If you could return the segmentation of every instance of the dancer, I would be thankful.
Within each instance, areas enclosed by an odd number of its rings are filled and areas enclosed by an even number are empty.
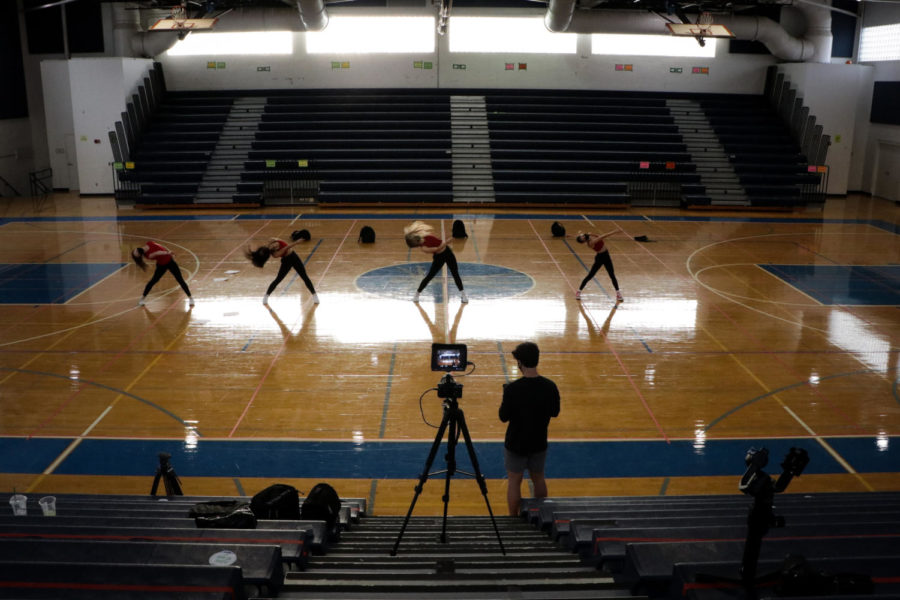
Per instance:
[[[428,272],[419,285],[413,298],[413,302],[418,302],[420,294],[431,280],[438,272],[446,264],[460,293],[462,303],[468,302],[459,273],[456,259],[447,242],[434,235],[432,227],[420,221],[415,221],[404,228],[405,240],[409,248],[419,248],[424,252],[432,255],[432,264]]]
[[[623,301],[623,297],[619,288],[618,282],[615,276],[614,267],[604,240],[608,237],[621,232],[621,230],[617,230],[604,234],[600,234],[579,232],[575,240],[579,243],[585,243],[596,252],[593,264],[587,276],[584,278],[575,294],[577,300],[581,300],[581,293],[584,288],[599,270],[602,267],[606,267],[607,272],[616,291],[616,299],[617,303]]]
[[[276,277],[270,284],[263,299],[263,304],[268,306],[268,298],[277,286],[292,268],[297,272],[311,294],[314,303],[319,305],[319,299],[312,282],[309,278],[302,262],[298,255],[294,252],[293,247],[307,240],[302,239],[289,243],[277,238],[271,238],[268,243],[254,250],[246,249],[245,254],[255,267],[263,268],[270,256],[281,259],[281,263]]]
[[[145,272],[147,268],[145,258],[155,261],[156,265],[153,276],[144,288],[142,297],[138,300],[138,306],[144,306],[147,296],[153,287],[160,279],[167,270],[171,273],[189,298],[189,306],[193,308],[194,302],[190,290],[182,275],[179,267],[174,259],[174,254],[161,245],[153,241],[148,241],[143,247],[134,248],[131,254],[133,261]]]

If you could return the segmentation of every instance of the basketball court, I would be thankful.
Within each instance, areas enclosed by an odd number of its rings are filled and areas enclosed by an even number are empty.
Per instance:
[[[250,495],[275,482],[289,483],[306,492],[318,481],[329,481],[342,496],[367,497],[373,514],[405,514],[441,419],[443,402],[434,389],[443,374],[429,370],[432,342],[465,343],[471,372],[453,374],[464,387],[460,401],[495,513],[505,514],[504,426],[497,418],[503,384],[520,376],[510,353],[520,341],[536,341],[542,350],[539,372],[558,383],[562,399],[561,414],[551,422],[547,474],[551,495],[642,495],[735,494],[748,448],[769,448],[772,474],[791,446],[807,449],[812,461],[789,492],[900,490],[900,364],[900,234],[897,208],[890,202],[859,196],[829,200],[824,211],[797,213],[719,213],[637,208],[604,212],[553,210],[321,210],[287,206],[251,212],[118,210],[110,199],[54,196],[37,208],[26,199],[6,205],[0,224],[0,476],[3,489],[29,494],[79,492],[148,494],[161,451],[167,452],[187,494]],[[418,218],[449,238],[452,221],[462,219],[469,237],[452,242],[470,303],[464,304],[445,269],[414,304],[411,299],[431,257],[404,244],[401,228]],[[243,250],[305,227],[312,239],[296,247],[322,302],[315,306],[302,282],[291,272],[264,307],[261,299],[278,266],[253,267]],[[159,281],[142,308],[136,304],[152,271],[141,272],[130,259],[130,250],[152,239],[173,251],[197,303],[192,309],[171,274]],[[607,241],[624,298],[618,306],[607,272],[600,271],[577,301],[574,293],[593,261],[593,251],[573,239],[578,231],[616,231]],[[451,514],[483,514],[486,506],[475,481],[462,474],[451,482]],[[426,484],[415,514],[440,514],[444,475],[436,473]],[[376,229],[375,244],[356,242],[363,225]],[[566,227],[566,238],[550,236],[554,220]],[[472,471],[465,451],[458,451],[460,471]],[[433,467],[446,467],[440,452]]]

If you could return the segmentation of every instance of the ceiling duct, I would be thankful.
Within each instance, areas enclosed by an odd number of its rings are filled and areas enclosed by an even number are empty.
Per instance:
[[[328,23],[329,18],[325,8],[324,0],[296,0],[296,4],[300,19],[306,31],[318,32],[324,30]]]
[[[772,55],[782,60],[796,62],[812,61],[830,63],[832,38],[830,6],[822,4],[803,3],[794,7],[783,7],[783,10],[798,10],[806,21],[807,29],[803,37],[797,37],[790,34],[778,23],[766,17],[750,16],[715,15],[715,23],[723,25],[735,34],[736,39],[762,42]],[[544,19],[546,28],[553,32],[588,34],[596,33],[615,34],[652,34],[665,35],[665,25],[668,21],[657,15],[643,11],[619,10],[575,10],[578,0],[550,0]]]
[[[180,39],[178,31],[147,31],[142,28],[141,19],[141,11],[127,5],[113,3],[113,37],[117,56],[126,56],[148,58],[154,57],[173,47]],[[151,24],[158,19],[169,16],[169,11],[150,11]]]

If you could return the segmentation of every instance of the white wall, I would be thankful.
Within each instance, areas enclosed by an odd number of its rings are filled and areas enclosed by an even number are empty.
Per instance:
[[[816,124],[823,126],[823,134],[831,136],[831,145],[828,150],[827,163],[829,167],[828,194],[842,195],[847,193],[854,146],[855,128],[861,107],[859,99],[871,77],[871,67],[849,64],[792,63],[778,66],[793,89],[799,90],[797,95],[810,110],[809,114],[816,117]]]
[[[82,194],[110,194],[114,192],[114,188],[110,163],[114,160],[107,133],[114,130],[114,123],[121,118],[121,114],[146,73],[152,66],[152,61],[148,59],[120,58],[80,58],[67,61],[71,96],[71,109],[77,158],[78,188]],[[48,139],[57,139],[60,132],[50,131],[48,123]]]
[[[195,90],[340,88],[513,88],[579,89],[760,94],[763,90],[766,67],[776,61],[771,55],[729,55],[727,41],[706,40],[708,44],[717,43],[717,57],[699,59],[623,56],[595,56],[590,53],[590,35],[578,35],[578,52],[571,55],[546,55],[523,53],[450,53],[448,36],[436,36],[435,51],[421,54],[335,55],[306,54],[304,32],[293,32],[294,54],[269,56],[170,56],[166,52],[156,58],[163,64],[168,90]],[[491,11],[504,16],[542,16],[545,10],[534,11]],[[709,75],[691,74],[693,66],[709,66]],[[632,64],[633,71],[616,71],[615,64]],[[332,62],[349,63],[349,68],[332,68]],[[224,63],[225,69],[208,68],[209,63]],[[417,63],[431,62],[432,69],[420,68]],[[682,67],[682,73],[670,73],[670,67]],[[338,15],[341,10],[329,8],[329,14]],[[506,63],[512,63],[517,67],[507,71]],[[259,71],[257,67],[269,67],[271,71]],[[526,69],[518,69],[519,64],[527,65]]]
[[[79,190],[77,177],[70,177],[77,174],[77,159],[71,139],[74,134],[74,128],[68,60],[46,60],[41,62],[42,87],[46,95],[54,100],[44,103],[44,111],[49,159],[49,165],[53,171],[52,178],[53,189]],[[70,170],[70,165],[76,167]]]
[[[890,165],[884,164],[884,157],[879,155],[879,147],[885,144],[900,145],[900,126],[875,123],[869,123],[872,95],[872,87],[875,81],[900,81],[900,61],[881,61],[867,64],[871,65],[872,71],[871,81],[865,95],[861,100],[864,117],[860,126],[866,130],[865,144],[857,154],[858,164],[855,164],[858,180],[854,182],[861,191],[874,194],[879,170],[890,169],[900,173],[900,165],[896,164]],[[866,3],[861,26],[873,26],[900,23],[900,6],[886,3]],[[900,201],[900,197],[891,199]]]

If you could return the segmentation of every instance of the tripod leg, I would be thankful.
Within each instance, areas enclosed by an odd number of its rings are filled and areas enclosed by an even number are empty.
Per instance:
[[[467,450],[473,467],[474,473],[485,502],[500,548],[502,554],[505,555],[505,550],[495,518],[488,499],[486,481],[480,469],[476,454],[474,448],[465,420],[462,410],[458,410],[458,425],[463,435]]]
[[[398,548],[413,511],[418,498],[421,493],[426,482],[434,459],[439,449],[449,421],[448,412],[445,410],[443,418],[425,463],[425,465],[415,488],[415,493],[394,545],[390,553],[391,556],[396,556]]]
[[[443,504],[443,511],[442,528],[440,536],[441,543],[447,543],[447,537],[446,532],[447,526],[448,508],[450,496],[450,485],[451,479],[456,471],[456,465],[455,450],[459,434],[457,426],[456,415],[457,410],[450,409],[448,415],[449,425],[446,460],[447,468],[446,473],[444,494],[442,498]]]
[[[161,476],[162,475],[161,468],[157,468],[156,474],[155,474],[150,494],[151,496],[155,496],[157,492]]]
[[[166,471],[163,478],[164,480],[164,484],[167,495],[171,496],[176,495],[183,495],[183,493],[179,479],[173,468],[170,466]]]

